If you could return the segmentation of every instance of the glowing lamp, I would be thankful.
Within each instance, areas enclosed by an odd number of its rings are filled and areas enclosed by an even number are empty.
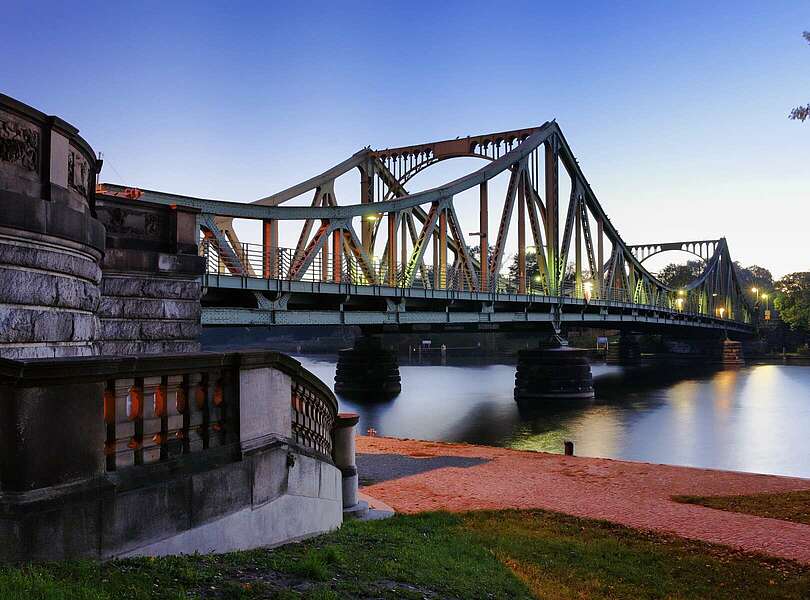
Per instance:
[[[588,303],[592,297],[593,285],[592,281],[586,281],[583,285],[583,296],[586,303]]]

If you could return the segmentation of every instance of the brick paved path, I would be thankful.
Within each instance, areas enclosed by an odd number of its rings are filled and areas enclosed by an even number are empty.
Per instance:
[[[461,511],[478,509],[541,508],[583,517],[602,519],[633,527],[677,534],[681,536],[796,560],[810,565],[810,525],[801,524],[673,502],[672,495],[728,495],[810,489],[810,480],[753,474],[518,451],[491,447],[359,436],[357,441],[358,463],[361,479],[372,480],[362,491],[405,513],[438,510]]]

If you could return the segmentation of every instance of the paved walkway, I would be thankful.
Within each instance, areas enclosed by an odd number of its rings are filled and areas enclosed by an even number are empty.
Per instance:
[[[810,489],[810,480],[762,475],[519,451],[491,447],[360,436],[357,441],[358,465],[364,492],[383,501],[399,512],[408,513],[436,510],[462,511],[479,509],[540,508],[585,517],[607,520],[632,527],[677,534],[681,536],[796,560],[810,565],[810,525],[801,524],[673,502],[672,495],[733,495]]]

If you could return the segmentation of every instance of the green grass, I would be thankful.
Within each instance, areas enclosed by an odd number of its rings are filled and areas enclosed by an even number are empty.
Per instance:
[[[684,503],[695,504],[717,509],[760,516],[806,524],[810,524],[810,490],[788,492],[730,496],[673,496],[673,500]]]
[[[810,569],[794,563],[739,553],[725,548],[632,530],[620,526],[539,511],[497,511],[454,515],[439,513],[395,517],[385,521],[348,523],[340,531],[273,550],[258,550],[226,554],[123,560],[105,563],[69,562],[0,569],[0,599],[87,599],[198,598],[239,599],[262,598],[331,600],[341,598],[459,598],[463,599],[582,598],[679,598],[810,598]]]

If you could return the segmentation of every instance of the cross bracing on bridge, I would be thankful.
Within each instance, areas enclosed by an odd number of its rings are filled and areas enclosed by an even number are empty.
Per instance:
[[[388,303],[379,319],[389,323],[391,314],[414,313],[410,304],[414,294],[445,302],[464,298],[480,304],[479,314],[491,315],[504,308],[514,313],[513,301],[528,306],[557,325],[565,321],[566,306],[585,306],[579,313],[607,318],[612,307],[653,318],[726,329],[748,329],[751,315],[724,239],[638,245],[626,244],[603,210],[556,122],[548,122],[538,127],[383,150],[364,149],[320,175],[252,203],[208,200],[140,189],[136,194],[143,200],[200,208],[201,251],[208,263],[204,321],[273,322],[303,295],[384,296],[398,301],[394,311]],[[684,250],[700,257],[706,265],[700,276],[680,289],[669,288],[641,264],[647,257],[668,250]],[[470,156],[488,161],[485,166],[439,187],[411,193],[405,187],[417,173],[447,159]],[[466,192],[478,192],[479,253],[467,244],[456,209],[456,199]],[[509,177],[497,227],[490,236],[490,182],[501,173]],[[340,205],[335,192],[335,179],[356,170],[359,174],[359,202]],[[234,228],[234,218],[261,221],[262,243],[242,243]],[[297,230],[296,247],[279,246],[279,225]],[[571,182],[567,202],[560,203],[560,164]],[[517,246],[516,268],[505,274],[507,242]],[[310,192],[311,206],[282,206],[288,201]],[[120,186],[105,184],[105,192],[134,195]],[[315,315],[312,298],[298,304]],[[251,300],[229,296],[234,290],[243,290]],[[348,300],[328,310],[347,312]],[[384,289],[386,293],[366,293],[368,289]]]

